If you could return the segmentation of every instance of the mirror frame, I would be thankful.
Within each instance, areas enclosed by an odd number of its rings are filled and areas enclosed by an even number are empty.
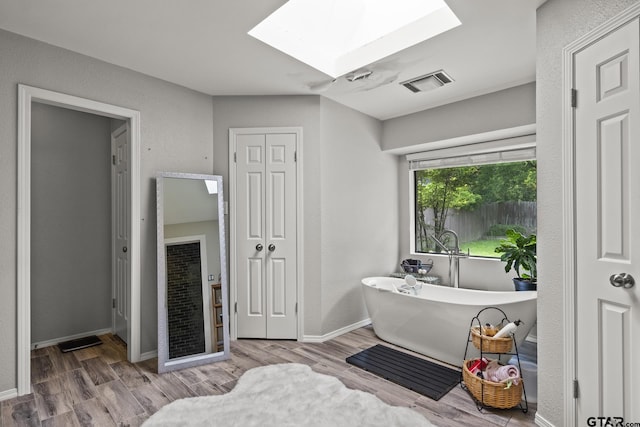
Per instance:
[[[228,289],[226,255],[226,246],[224,197],[222,176],[214,175],[168,172],[158,172],[156,178],[157,226],[157,279],[158,339],[158,374],[223,360],[230,359]],[[211,180],[217,182],[218,223],[219,229],[220,259],[220,274],[223,320],[223,351],[169,359],[168,334],[166,296],[167,292],[164,226],[164,178],[172,178],[196,180]]]

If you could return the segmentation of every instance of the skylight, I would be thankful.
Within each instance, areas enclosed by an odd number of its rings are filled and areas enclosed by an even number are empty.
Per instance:
[[[217,181],[209,180],[205,180],[205,184],[208,192],[210,195],[213,194],[217,194],[218,192],[217,185]]]
[[[460,21],[443,0],[290,0],[252,29],[248,34],[297,59],[335,78],[357,69],[458,26]]]

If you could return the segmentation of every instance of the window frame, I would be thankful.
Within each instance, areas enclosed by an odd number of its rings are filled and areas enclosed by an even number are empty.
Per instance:
[[[420,167],[420,162],[433,163],[440,160],[440,168],[448,168],[521,161],[532,160],[537,160],[536,147],[536,133],[510,138],[468,144],[464,144],[441,148],[409,154],[405,157],[408,165],[409,203],[409,251],[412,256],[447,256],[443,254],[428,252],[417,252],[415,231],[416,227],[416,193],[415,170],[433,169],[439,166]],[[534,153],[527,158],[526,154],[522,154],[522,158],[514,160],[506,160],[486,162],[482,162],[482,156],[498,153],[524,153],[529,152]],[[500,260],[498,258],[470,255],[470,258],[485,260]],[[465,157],[470,159],[466,162],[459,162]],[[452,164],[446,164],[451,160]]]

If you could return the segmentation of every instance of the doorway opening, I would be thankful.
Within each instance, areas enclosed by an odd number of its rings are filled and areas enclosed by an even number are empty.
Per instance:
[[[130,237],[128,244],[124,251],[128,253],[128,261],[124,269],[130,280],[126,290],[126,310],[127,318],[126,327],[127,357],[130,362],[140,361],[140,196],[140,158],[139,154],[140,140],[140,113],[137,111],[34,87],[19,84],[18,89],[18,245],[18,287],[17,291],[18,303],[17,311],[18,377],[18,395],[30,394],[31,380],[30,358],[31,342],[31,322],[32,248],[31,244],[32,222],[32,109],[34,102],[92,114],[126,122],[129,128],[130,142],[126,150],[130,178],[126,184],[126,203],[128,207],[123,222],[127,224]]]

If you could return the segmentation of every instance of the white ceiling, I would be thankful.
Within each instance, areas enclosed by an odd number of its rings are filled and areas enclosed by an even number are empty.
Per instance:
[[[286,0],[190,0],[186,1],[134,0],[89,1],[85,0],[0,0],[0,28],[74,51],[213,95],[262,95],[319,94],[309,86],[330,81],[330,77],[248,36],[246,32],[283,4]],[[461,26],[370,65],[374,72],[368,79],[352,82],[340,77],[322,95],[374,117],[384,120],[533,81],[535,77],[535,9],[546,0],[446,0],[462,22]],[[431,92],[413,93],[397,83],[443,68],[455,82]]]

